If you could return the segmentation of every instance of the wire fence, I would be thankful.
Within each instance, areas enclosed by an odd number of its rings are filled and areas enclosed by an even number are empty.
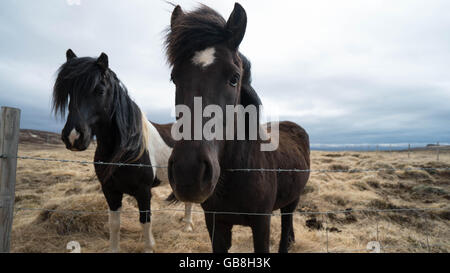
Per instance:
[[[327,211],[297,211],[290,213],[246,213],[240,212],[192,210],[192,213],[203,214],[213,214],[212,242],[214,240],[215,232],[216,215],[236,215],[259,216],[269,216],[300,215],[308,216],[312,215],[323,216],[333,214],[370,213],[403,213],[414,212],[421,213],[435,211],[450,211],[450,207],[445,207],[441,208],[407,208],[385,209],[354,209]],[[324,220],[325,226],[321,229],[325,234],[325,240],[323,250],[322,252],[331,253],[356,253],[367,252],[378,253],[403,249],[406,246],[384,245],[381,244],[379,236],[378,221],[376,224],[376,240],[368,242],[366,248],[348,249],[331,249],[330,244],[330,238],[329,234],[333,228],[328,227],[328,222]],[[16,214],[21,211],[45,212],[77,215],[85,214],[104,215],[108,215],[109,211],[66,210],[56,209],[51,209],[24,207],[18,207],[14,209]],[[429,244],[429,235],[427,232],[425,242],[420,242],[415,246],[408,246],[408,248],[413,248],[428,252],[432,252],[432,248],[439,247],[447,248],[450,244],[442,243]],[[164,208],[162,209],[152,209],[150,213],[179,212],[184,212],[184,209],[168,208]],[[141,212],[150,212],[137,210],[133,211],[129,210],[127,211],[121,211],[120,214],[131,215],[135,215]],[[322,251],[313,251],[312,253],[317,253]],[[302,252],[306,253],[310,252]]]
[[[216,215],[235,215],[258,216],[275,216],[292,215],[315,216],[325,216],[341,214],[360,213],[406,213],[411,212],[422,213],[450,211],[450,207],[432,207],[406,208],[373,209],[369,208],[322,211],[295,211],[291,213],[283,213],[279,212],[265,213],[222,211],[215,211],[193,210],[191,213],[212,214],[214,219],[213,234],[213,239],[215,234],[215,219]],[[234,172],[275,172],[279,173],[288,172],[311,173],[352,173],[410,171],[421,170],[430,172],[435,171],[450,171],[450,167],[410,167],[408,168],[377,168],[369,169],[365,168],[351,169],[282,169],[250,168],[228,169],[225,171]],[[116,163],[93,161],[72,160],[52,158],[35,157],[27,156],[18,156],[0,155],[0,158],[13,158],[25,160],[32,160],[48,162],[73,163],[85,165],[114,165],[120,167],[153,168],[169,168],[166,166],[159,166],[142,164],[124,163]],[[377,235],[376,241],[371,241],[366,248],[352,249],[330,249],[329,244],[329,230],[326,220],[324,230],[326,237],[324,252],[332,253],[349,252],[385,252],[390,250],[403,249],[399,246],[389,245],[381,245],[378,240],[378,221],[377,224]],[[38,208],[28,207],[17,207],[14,209],[16,214],[21,211],[49,212],[53,213],[80,214],[85,214],[108,215],[109,211],[68,210]],[[427,232],[426,237],[426,242],[414,247],[423,250],[431,252],[433,247],[449,247],[449,243],[429,243],[429,235]],[[152,209],[150,213],[177,212],[184,212],[184,209],[170,208],[162,208],[160,209]],[[121,211],[121,214],[135,214],[146,211]]]
[[[274,212],[270,213],[260,213],[244,212],[222,211],[218,211],[192,210],[193,213],[209,214],[222,215],[236,215],[259,216],[272,216],[295,215],[322,215],[339,214],[362,213],[386,213],[393,212],[397,213],[404,212],[416,212],[439,211],[450,211],[450,207],[440,208],[427,208],[406,208],[384,209],[353,209],[329,211],[297,211],[289,213],[278,213]],[[73,210],[46,209],[42,208],[17,207],[15,210],[20,211],[41,211],[61,213],[82,214],[102,214],[107,215],[110,211],[95,211]],[[121,214],[134,214],[152,212],[184,212],[184,209],[168,208],[164,208],[162,209],[153,209],[150,211],[141,211],[137,210],[129,211],[121,211]]]
[[[450,171],[450,167],[410,167],[408,168],[382,168],[366,169],[362,168],[348,169],[316,169],[318,170],[310,169],[286,169],[254,168],[244,168],[228,169],[225,171],[234,172],[285,172],[316,173],[357,173],[372,172],[376,172],[409,171],[414,171],[418,170],[429,171]],[[168,168],[168,166],[163,166],[143,164],[123,163],[116,163],[96,161],[91,161],[69,160],[63,159],[47,158],[24,156],[12,156],[12,158],[22,159],[26,160],[47,161],[51,162],[72,163],[87,165],[112,165],[120,167],[152,168]],[[11,156],[4,155],[0,155],[0,158],[6,158]]]

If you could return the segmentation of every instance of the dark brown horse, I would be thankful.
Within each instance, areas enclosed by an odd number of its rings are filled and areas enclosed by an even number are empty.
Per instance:
[[[177,141],[169,161],[169,180],[175,195],[179,201],[200,203],[205,212],[206,225],[210,235],[214,252],[227,252],[231,246],[233,225],[251,226],[255,252],[269,252],[271,211],[280,209],[282,214],[282,232],[279,247],[279,252],[287,252],[289,247],[295,242],[292,213],[297,207],[301,193],[310,176],[308,172],[229,171],[233,169],[297,169],[306,170],[310,168],[309,147],[309,137],[303,128],[291,122],[279,122],[279,148],[268,153],[260,150],[263,141],[260,136],[255,140],[231,140],[224,138],[194,140],[184,139]],[[245,11],[237,2],[232,13],[227,21],[210,7],[202,6],[194,11],[186,13],[178,6],[173,11],[166,42],[168,59],[172,67],[172,79],[176,86],[176,105],[184,105],[193,110],[195,97],[202,97],[202,106],[217,105],[226,113],[226,106],[250,106],[259,107],[260,103],[258,96],[251,86],[250,62],[239,52],[238,48],[245,34],[247,19]],[[246,118],[246,137],[250,129],[250,118]],[[223,121],[224,127],[229,117],[224,116]],[[260,128],[258,116],[258,133]]]

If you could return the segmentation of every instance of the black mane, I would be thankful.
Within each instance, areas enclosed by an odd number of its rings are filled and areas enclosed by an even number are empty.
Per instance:
[[[62,118],[64,118],[69,100],[69,96],[75,101],[86,92],[92,91],[99,83],[101,79],[101,70],[95,63],[95,58],[84,57],[82,58],[75,58],[62,65],[57,71],[58,75],[53,88],[52,110],[55,115],[60,114]]]
[[[251,63],[246,56],[239,52],[239,56],[242,62],[243,72],[242,79],[242,83],[244,84],[251,85],[252,81],[251,70]]]
[[[70,98],[77,106],[77,101],[82,100],[84,95],[92,91],[102,80],[109,86],[110,92],[112,92],[107,95],[112,96],[109,118],[109,122],[116,133],[110,136],[116,138],[110,162],[115,163],[119,162],[124,163],[132,162],[141,157],[146,147],[143,132],[142,114],[139,108],[129,96],[126,88],[120,81],[112,70],[108,69],[103,73],[101,69],[96,63],[96,59],[88,57],[70,59],[58,69],[58,75],[53,90],[52,108],[55,115],[59,114],[64,118]],[[109,178],[117,167],[109,166],[105,170],[105,178]]]

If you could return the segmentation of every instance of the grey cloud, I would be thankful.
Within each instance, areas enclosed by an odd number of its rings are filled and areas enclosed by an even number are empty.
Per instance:
[[[359,1],[339,2],[331,1],[326,4],[326,9],[315,2],[291,1],[281,2],[253,0],[242,3],[247,10],[249,21],[247,33],[241,48],[253,63],[254,86],[266,105],[279,105],[282,119],[294,120],[309,130],[312,143],[374,143],[397,142],[450,142],[449,116],[450,82],[448,75],[450,68],[450,39],[447,32],[450,27],[450,18],[447,14],[450,7],[449,1],[375,1],[363,6]],[[150,120],[163,123],[174,121],[170,114],[174,100],[174,87],[169,81],[170,71],[165,59],[163,45],[164,30],[169,23],[172,7],[163,1],[81,1],[81,6],[70,6],[64,1],[20,1],[5,0],[0,3],[0,104],[17,106],[22,109],[22,127],[27,128],[60,131],[63,124],[50,114],[50,96],[56,70],[65,60],[65,51],[70,47],[80,56],[97,56],[102,52],[109,54],[111,67],[128,88],[131,96],[146,113]],[[214,0],[203,2],[216,8],[227,18],[233,3]],[[197,1],[179,0],[180,4],[187,10],[197,6]]]

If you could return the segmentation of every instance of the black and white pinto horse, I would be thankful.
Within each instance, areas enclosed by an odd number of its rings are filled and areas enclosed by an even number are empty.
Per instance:
[[[110,238],[110,252],[120,252],[119,242],[120,236],[120,211],[124,193],[133,196],[137,200],[139,211],[139,220],[142,226],[145,245],[145,252],[152,252],[155,244],[151,227],[151,188],[163,184],[168,184],[167,168],[157,168],[166,166],[174,144],[170,132],[171,124],[162,125],[149,122],[136,104],[129,96],[126,88],[109,67],[107,54],[102,53],[99,58],[82,57],[78,58],[70,48],[66,53],[67,61],[59,69],[53,92],[53,111],[64,117],[68,107],[68,114],[66,123],[62,132],[62,139],[68,149],[74,151],[85,151],[95,135],[97,142],[97,147],[95,152],[94,161],[99,162],[143,164],[154,166],[140,168],[133,166],[95,165],[95,170],[110,210],[109,216]],[[185,203],[185,231],[192,231],[191,203]]]

